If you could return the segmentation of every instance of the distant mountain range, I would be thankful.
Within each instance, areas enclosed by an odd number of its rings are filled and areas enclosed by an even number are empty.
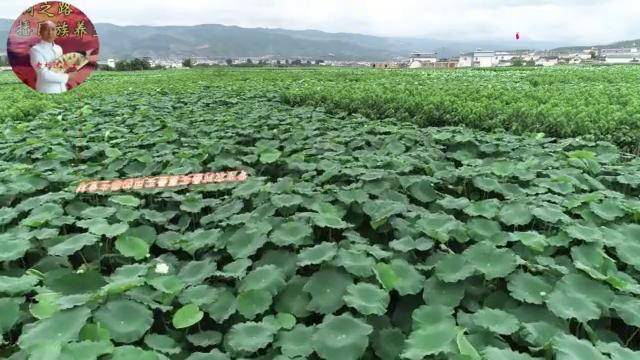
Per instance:
[[[192,57],[225,58],[256,57],[269,55],[280,58],[300,58],[346,60],[386,60],[398,57],[407,57],[413,52],[438,52],[441,57],[455,56],[462,52],[472,51],[477,48],[506,50],[517,48],[525,48],[538,50],[556,48],[565,44],[554,42],[513,41],[507,42],[492,41],[472,42],[460,42],[420,38],[382,37],[348,33],[330,33],[313,30],[295,30],[256,28],[246,28],[211,24],[191,26],[121,26],[105,23],[95,23],[100,38],[102,59],[112,58],[121,59],[140,57],[166,57],[183,58]],[[0,38],[6,39],[13,21],[6,19],[0,19]],[[6,43],[0,41],[0,50],[5,51]]]

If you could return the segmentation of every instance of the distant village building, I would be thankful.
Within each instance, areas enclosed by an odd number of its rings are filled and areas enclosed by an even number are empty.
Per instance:
[[[410,58],[409,67],[412,68],[417,68],[424,67],[430,64],[438,62],[437,53],[433,52],[429,52],[427,53],[412,53]]]
[[[598,54],[598,50],[594,48],[590,49],[587,49],[580,52],[563,53],[559,53],[553,54],[559,56],[559,63],[574,64],[578,64],[583,63],[590,60]]]
[[[588,54],[578,53],[572,53],[574,54],[570,54],[570,59],[580,60],[579,61],[581,62],[589,59],[592,57]]]
[[[606,57],[605,62],[611,64],[621,64],[640,63],[640,53],[625,53],[621,54],[611,54]]]
[[[216,60],[204,59],[195,59],[194,58],[193,63],[194,66],[199,65],[206,65],[211,66],[216,65],[220,65],[220,61]]]
[[[421,66],[419,67],[420,69],[431,68],[440,68],[438,69],[447,68],[456,68],[458,64],[458,60],[441,60],[433,63],[429,62],[430,63],[425,63]]]
[[[541,66],[545,67],[558,65],[559,61],[560,60],[558,56],[543,56],[534,61],[536,66]]]
[[[585,60],[580,57],[576,55],[574,55],[574,56],[568,59],[566,59],[566,63],[574,65],[580,64],[584,62]]]
[[[627,49],[624,48],[620,49],[603,49],[600,54],[605,57],[605,62],[609,64],[619,64],[640,63],[640,53],[637,48],[633,48]]]
[[[497,66],[499,62],[498,58],[496,55],[495,51],[487,51],[479,50],[474,52],[474,56],[472,66],[477,67],[485,68],[490,67]]]
[[[457,67],[472,67],[473,65],[473,53],[464,53],[462,54],[461,54],[458,60]]]
[[[470,67],[488,68],[489,67],[504,67],[513,66],[514,60],[520,60],[524,62],[535,61],[539,60],[543,54],[528,50],[501,51],[485,50],[478,49],[474,52],[465,53],[461,53],[457,61],[457,67],[461,68]]]
[[[594,48],[590,49],[584,50],[580,53],[576,54],[576,56],[582,60],[589,60],[593,58],[594,57],[598,56],[598,50]]]
[[[9,65],[9,63],[7,55],[3,54],[0,54],[0,71],[6,71],[11,70],[11,67]]]
[[[600,54],[601,56],[605,57],[612,54],[621,54],[626,52],[624,48],[610,48],[608,49],[601,49]]]
[[[154,59],[147,57],[146,57],[142,59],[148,61],[151,67],[173,68],[183,68],[182,59]]]
[[[371,63],[371,68],[386,69],[399,68],[399,64],[396,62],[375,62]]]
[[[116,68],[116,59],[106,59],[108,60],[104,60],[98,61],[98,65],[109,67],[109,68],[114,69]]]
[[[517,57],[517,55],[511,52],[496,52],[495,55],[496,60],[497,60],[500,62],[506,61],[509,62],[515,57]]]
[[[436,68],[456,68],[458,63],[458,59],[453,59],[449,60],[444,60],[433,63],[433,67]]]

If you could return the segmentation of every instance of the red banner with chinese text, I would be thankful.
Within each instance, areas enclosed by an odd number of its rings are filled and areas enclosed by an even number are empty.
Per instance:
[[[203,173],[180,175],[166,175],[137,178],[106,180],[99,181],[95,180],[91,181],[84,181],[79,184],[76,189],[76,193],[85,193],[108,192],[150,189],[159,189],[195,185],[202,185],[223,183],[236,182],[243,182],[248,178],[248,174],[244,171],[228,171],[224,172]]]

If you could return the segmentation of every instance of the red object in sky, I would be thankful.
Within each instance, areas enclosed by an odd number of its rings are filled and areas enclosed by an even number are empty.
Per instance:
[[[519,40],[520,39],[520,35],[519,32],[516,32],[516,36],[515,34],[516,38],[516,40]]]

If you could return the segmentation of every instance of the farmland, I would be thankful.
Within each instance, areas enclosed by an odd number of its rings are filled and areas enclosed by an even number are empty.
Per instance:
[[[524,68],[519,70],[507,69],[439,71],[354,71],[346,75],[336,71],[330,76],[310,77],[285,93],[284,98],[289,104],[297,105],[301,104],[322,106],[332,112],[346,111],[359,113],[372,118],[392,117],[424,126],[463,126],[490,131],[500,129],[519,134],[540,132],[553,137],[571,137],[584,136],[613,142],[627,149],[638,150],[640,133],[640,67],[559,67],[546,69]]]
[[[640,199],[640,159],[620,149],[634,149],[632,135],[638,133],[638,71],[633,68],[565,68],[560,70],[417,72],[334,69],[285,70],[200,70],[97,74],[74,92],[54,97],[39,96],[3,73],[0,77],[0,316],[0,357],[12,359],[389,359],[640,359]],[[73,191],[80,181],[220,171],[245,170],[249,176],[245,182],[100,194],[78,194]]]

